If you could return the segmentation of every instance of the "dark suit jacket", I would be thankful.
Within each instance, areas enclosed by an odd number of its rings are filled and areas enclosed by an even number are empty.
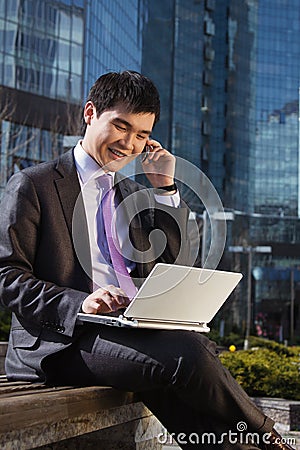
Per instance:
[[[84,210],[78,199],[80,188],[73,158],[73,151],[71,150],[57,160],[26,169],[12,176],[8,183],[1,205],[0,230],[0,296],[2,304],[12,311],[12,323],[6,362],[6,371],[9,378],[14,379],[39,380],[44,379],[42,364],[44,358],[69,346],[81,332],[82,326],[76,324],[76,317],[83,301],[90,292],[89,268],[91,266]],[[148,237],[151,230],[160,227],[168,238],[167,246],[159,258],[138,263],[136,269],[138,277],[145,277],[157,261],[183,263],[186,257],[182,244],[186,244],[186,227],[188,212],[186,208],[155,207],[155,201],[150,191],[130,179],[121,179],[118,185],[118,194],[121,199],[138,192],[138,200],[135,195],[132,207],[138,212],[130,225],[130,235],[134,246],[142,252],[150,248]],[[82,248],[87,249],[86,254],[82,256],[86,271],[82,266],[75,251],[72,235],[72,218],[76,200],[82,210],[82,221],[76,222],[75,227],[82,239]]]

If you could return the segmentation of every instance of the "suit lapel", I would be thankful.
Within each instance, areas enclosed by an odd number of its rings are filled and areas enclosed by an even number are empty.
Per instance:
[[[79,195],[81,191],[78,178],[74,160],[73,155],[73,150],[70,150],[59,158],[56,168],[57,171],[60,176],[54,180],[64,215],[68,228],[70,233],[72,233],[72,223],[73,213],[76,202],[80,196]]]
[[[79,182],[73,155],[73,150],[70,150],[59,158],[56,166],[57,176],[54,181],[68,230],[71,236],[75,251],[80,264],[89,280],[92,278],[92,268],[88,230],[84,206]],[[91,285],[88,280],[89,288],[91,291]]]

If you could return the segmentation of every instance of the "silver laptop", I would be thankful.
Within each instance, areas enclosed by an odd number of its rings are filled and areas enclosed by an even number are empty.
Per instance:
[[[182,329],[208,333],[211,329],[206,325],[210,322],[241,279],[243,274],[238,273],[159,263],[153,269],[129,305],[119,317],[108,315],[101,315],[78,313],[78,320],[121,327],[165,329]]]

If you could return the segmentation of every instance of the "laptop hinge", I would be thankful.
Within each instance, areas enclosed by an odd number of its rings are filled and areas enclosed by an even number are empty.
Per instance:
[[[144,322],[158,323],[177,324],[182,325],[201,326],[207,326],[207,323],[205,322],[196,322],[182,321],[166,319],[150,319],[142,317],[141,318],[135,317],[127,317],[123,316],[122,318],[126,320],[134,321],[138,321],[140,320]]]

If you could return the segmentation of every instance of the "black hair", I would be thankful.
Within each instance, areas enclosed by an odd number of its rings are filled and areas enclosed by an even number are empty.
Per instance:
[[[127,70],[122,72],[109,72],[99,77],[91,88],[87,100],[92,102],[96,108],[97,118],[104,111],[113,107],[120,103],[125,106],[127,112],[136,114],[143,113],[153,113],[155,116],[154,124],[159,120],[160,114],[160,100],[158,91],[154,84],[150,79],[135,71],[131,71]],[[82,131],[85,131],[86,125],[84,122]]]

